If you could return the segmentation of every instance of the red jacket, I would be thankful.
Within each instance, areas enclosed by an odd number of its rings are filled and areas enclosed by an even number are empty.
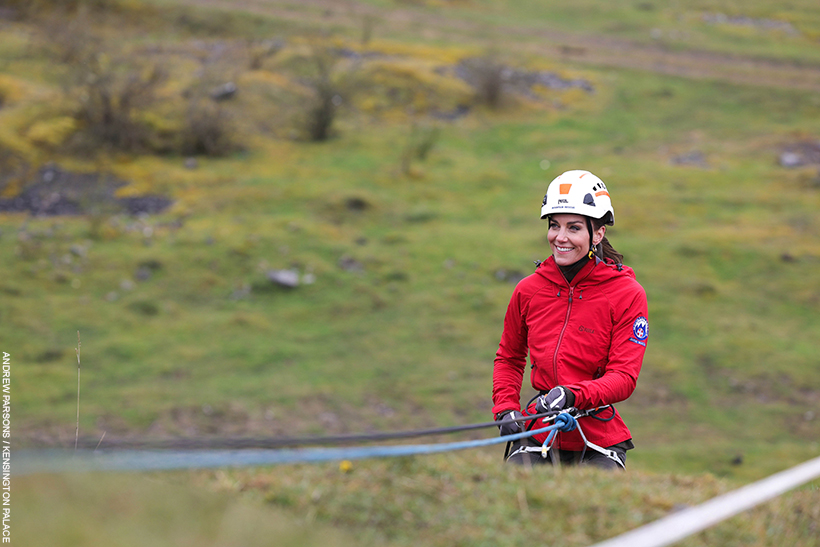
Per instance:
[[[569,284],[551,256],[516,286],[506,313],[503,332],[494,365],[493,384],[493,413],[520,409],[520,394],[528,351],[531,364],[531,385],[537,390],[546,391],[558,385],[568,387],[576,396],[575,407],[587,409],[626,400],[633,391],[640,371],[648,336],[646,291],[636,282],[633,269],[603,262],[599,259],[589,260]],[[619,414],[612,421],[604,422],[589,417],[578,420],[588,440],[605,448],[630,439],[631,435]],[[579,431],[558,434],[556,448],[579,451],[585,448]],[[534,436],[542,443],[546,434]],[[602,418],[610,415],[609,410],[602,412]]]

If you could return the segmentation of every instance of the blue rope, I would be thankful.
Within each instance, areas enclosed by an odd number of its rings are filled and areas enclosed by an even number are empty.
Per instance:
[[[556,430],[566,430],[566,415],[574,424],[576,420],[567,414],[560,414],[555,419],[555,423],[547,427],[489,439],[434,444],[337,448],[291,449],[282,450],[266,449],[242,450],[185,450],[169,451],[129,450],[107,451],[31,450],[18,452],[18,462],[15,467],[16,474],[23,475],[35,473],[82,471],[135,471],[257,466],[349,460],[429,454],[481,447],[517,440],[546,432],[553,434]]]
[[[555,417],[554,424],[555,428],[550,431],[541,448],[545,448],[551,444],[558,431],[567,432],[574,430],[577,426],[577,419],[568,413],[562,413]]]

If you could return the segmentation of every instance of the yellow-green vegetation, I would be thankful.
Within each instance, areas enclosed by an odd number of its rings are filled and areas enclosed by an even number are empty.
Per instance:
[[[0,213],[0,348],[13,359],[15,436],[20,443],[73,444],[76,391],[76,332],[84,341],[80,430],[84,437],[330,434],[452,425],[489,419],[492,363],[512,282],[549,253],[538,209],[549,180],[567,169],[587,168],[603,178],[612,192],[617,217],[610,239],[649,293],[651,334],[644,368],[634,396],[619,406],[639,447],[629,454],[629,476],[504,469],[496,451],[355,464],[349,474],[329,466],[152,476],[152,481],[198,483],[244,494],[303,529],[317,521],[365,543],[513,544],[534,536],[581,546],[820,454],[820,369],[817,357],[820,202],[816,148],[820,107],[817,49],[818,15],[814,3],[793,1],[788,7],[708,1],[616,3],[591,10],[582,2],[349,2],[349,10],[321,0],[254,2],[160,0],[74,3],[66,12],[45,1],[3,19],[0,28],[0,199],[24,195],[56,164],[67,174],[100,173],[126,182],[115,197],[167,196],[174,204],[158,215],[128,216],[93,188],[76,188],[84,215],[33,217],[24,212]],[[691,545],[816,545],[816,488],[809,487],[693,540]],[[301,283],[290,290],[267,279],[272,270],[293,270]],[[804,165],[786,170],[777,159],[786,150],[806,150]],[[43,543],[100,544],[92,535]],[[201,513],[208,522],[231,509],[219,505]],[[794,34],[766,21],[787,21],[799,31]],[[45,488],[32,477],[29,500]]]
[[[14,535],[32,544],[65,545],[161,545],[177,546],[268,545],[429,545],[434,546],[519,545],[537,537],[556,545],[586,546],[726,492],[731,485],[711,475],[631,472],[627,476],[593,469],[501,467],[498,453],[483,450],[425,457],[210,472],[128,475],[112,474],[46,475],[16,479]],[[679,543],[684,546],[740,545],[754,547],[788,545],[815,546],[819,509],[816,485],[805,487]]]
[[[46,475],[15,480],[16,497],[12,541],[28,545],[81,546],[104,545],[123,547],[153,545],[164,547],[218,547],[231,545],[262,546],[276,545],[285,547],[311,545],[346,546],[359,545],[350,534],[313,523],[309,526],[294,527],[286,511],[262,507],[230,497],[171,483],[166,477],[151,477],[128,475],[89,475],[59,476]]]
[[[222,492],[240,492],[252,499],[263,499],[275,507],[287,507],[300,516],[305,526],[313,520],[334,522],[354,531],[362,545],[522,545],[536,537],[555,545],[587,546],[689,506],[695,505],[729,490],[727,483],[710,475],[686,476],[677,474],[609,473],[593,469],[566,469],[507,467],[499,466],[499,453],[475,451],[442,456],[361,462],[344,465],[297,466],[284,472],[280,469],[219,472],[204,474],[198,479]],[[809,487],[732,519],[679,544],[684,546],[737,545],[817,545],[816,531],[820,510],[816,503],[817,489]]]

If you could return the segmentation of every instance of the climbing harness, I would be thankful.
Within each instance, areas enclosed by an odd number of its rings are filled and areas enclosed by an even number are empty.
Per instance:
[[[510,444],[508,444],[504,457],[507,461],[515,455],[525,453],[539,453],[543,459],[549,458],[554,467],[560,464],[560,457],[551,457],[550,452],[557,437],[557,431],[569,432],[577,429],[584,443],[584,448],[581,453],[580,460],[582,462],[587,449],[591,449],[603,455],[607,458],[615,462],[624,470],[625,466],[615,451],[602,447],[588,440],[583,431],[578,419],[586,417],[590,417],[602,421],[611,421],[615,415],[614,405],[606,405],[595,409],[581,411],[575,408],[569,408],[557,415],[543,418],[541,422],[553,421],[556,427],[550,431],[547,437],[540,447],[536,446],[522,446],[508,455]],[[607,419],[597,416],[607,408],[611,408],[612,413]]]

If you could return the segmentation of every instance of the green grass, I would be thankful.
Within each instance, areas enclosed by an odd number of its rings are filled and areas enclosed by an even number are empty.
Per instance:
[[[693,503],[817,455],[820,418],[806,414],[817,407],[820,379],[816,355],[820,293],[812,281],[820,253],[816,238],[820,192],[812,181],[818,166],[787,171],[776,164],[786,144],[816,139],[820,100],[809,92],[688,79],[632,70],[565,64],[527,54],[519,62],[591,80],[595,94],[553,91],[544,105],[512,100],[499,112],[474,104],[469,116],[444,124],[428,158],[403,173],[401,156],[423,114],[395,104],[381,114],[366,109],[366,97],[351,98],[337,121],[338,136],[322,144],[286,139],[291,123],[281,112],[298,107],[296,91],[277,88],[303,60],[299,40],[323,23],[311,19],[295,25],[263,12],[222,20],[219,12],[176,7],[166,2],[121,26],[123,43],[147,45],[138,32],[150,27],[160,60],[176,68],[165,92],[171,95],[195,79],[199,43],[235,46],[231,75],[257,79],[229,106],[242,132],[245,150],[221,159],[200,158],[197,170],[183,170],[184,157],[103,153],[91,158],[31,145],[25,125],[54,113],[45,97],[62,97],[54,59],[42,48],[36,21],[12,23],[0,30],[0,49],[16,56],[0,67],[0,75],[42,91],[30,96],[1,79],[8,100],[0,111],[0,141],[33,146],[32,161],[52,160],[77,170],[110,169],[139,191],[167,192],[178,201],[170,212],[140,220],[115,214],[101,219],[0,216],[0,348],[12,354],[16,435],[68,446],[73,440],[76,397],[76,332],[82,334],[82,435],[290,435],[389,430],[482,421],[489,419],[492,363],[512,285],[495,277],[499,270],[527,273],[549,251],[537,210],[550,179],[567,169],[586,168],[603,177],[612,192],[617,217],[610,239],[635,270],[649,297],[651,338],[636,393],[619,407],[635,437],[628,480],[586,471],[539,475],[502,468],[498,451],[387,462],[361,462],[349,476],[330,466],[238,471],[227,475],[172,475],[184,484],[232,485],[259,504],[263,497],[293,522],[350,530],[361,543],[511,544],[536,532],[564,537],[568,546],[589,543],[665,514],[677,503]],[[805,534],[813,490],[805,489],[687,543],[741,545],[818,544]],[[569,5],[554,5],[550,17],[571,31],[637,39],[646,29],[679,24],[670,8],[642,9],[621,2],[581,20]],[[723,37],[712,27],[701,49],[815,62],[815,48],[803,38],[757,37],[755,47]],[[423,13],[460,14],[495,25],[536,25],[548,16],[528,3],[487,4],[471,1],[452,8],[422,8]],[[428,81],[419,59],[437,58],[446,66],[454,51],[437,37],[397,37],[390,47],[403,47],[417,81]],[[241,41],[284,34],[289,44],[252,76],[245,67]],[[264,272],[285,267],[314,275],[315,282],[289,291],[270,285]],[[351,22],[333,36],[342,46],[359,47]],[[730,11],[716,2],[683,5],[684,13]],[[112,35],[118,18],[111,14],[94,21],[100,36]],[[540,515],[572,506],[582,504],[543,530]],[[701,152],[706,166],[673,165],[673,157]],[[520,495],[535,518],[519,529]],[[793,4],[811,31],[813,7]],[[524,32],[503,50],[508,56],[529,39]],[[777,15],[757,3],[748,13],[757,18]],[[424,94],[454,101],[454,93],[436,88]],[[44,487],[31,478],[29,503]],[[137,271],[148,264],[151,276],[139,281]],[[202,515],[226,514],[222,505]]]
[[[286,512],[199,489],[193,489],[188,485],[175,484],[166,477],[129,475],[84,475],[75,475],[26,477],[15,480],[15,497],[11,541],[25,544],[62,546],[81,545],[140,546],[148,544],[168,547],[241,545],[255,546],[270,545],[273,540],[278,545],[327,545],[342,546],[359,544],[352,536],[315,523],[308,527],[294,527]],[[40,518],[46,514],[52,515],[49,519]]]
[[[556,1],[514,0],[501,2],[486,0],[437,5],[431,2],[428,7],[414,9],[415,13],[429,13],[473,22],[501,44],[511,29],[516,29],[520,41],[536,41],[539,36],[565,36],[574,34],[585,35],[592,41],[598,38],[617,38],[679,50],[691,49],[747,56],[816,63],[820,59],[810,46],[820,32],[820,15],[816,3],[806,0],[782,5],[765,1],[747,2],[741,5],[733,2],[690,0],[672,3],[654,2],[610,2],[603,5],[592,0],[569,3]],[[791,34],[782,30],[741,24],[713,23],[703,18],[718,14],[762,20],[769,20],[791,24],[796,33]],[[387,7],[396,3],[367,0],[372,4]],[[456,30],[466,34],[462,26],[452,25]]]

